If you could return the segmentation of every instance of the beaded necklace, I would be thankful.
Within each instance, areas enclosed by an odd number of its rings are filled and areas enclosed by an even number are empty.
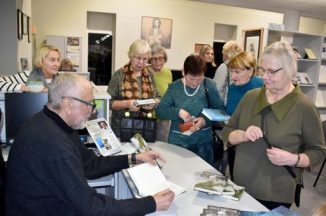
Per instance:
[[[198,91],[200,87],[200,86],[199,84],[195,91],[191,94],[188,93],[186,89],[185,80],[184,81],[183,85],[184,89],[184,93],[189,97],[193,97]]]

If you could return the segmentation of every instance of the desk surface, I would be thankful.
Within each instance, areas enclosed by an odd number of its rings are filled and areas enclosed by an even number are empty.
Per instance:
[[[167,179],[181,186],[185,187],[186,192],[176,197],[170,208],[166,211],[153,213],[149,215],[185,215],[189,216],[194,215],[198,216],[207,205],[214,205],[224,207],[234,208],[242,210],[253,211],[269,211],[267,209],[247,193],[244,194],[239,201],[234,201],[215,195],[210,195],[194,190],[194,185],[198,182],[200,174],[204,171],[213,171],[217,172],[214,168],[192,152],[180,147],[162,142],[157,142],[151,145],[153,149],[158,151],[163,154],[167,161],[163,166],[162,170]],[[124,170],[124,174],[133,193],[137,192],[128,174]]]

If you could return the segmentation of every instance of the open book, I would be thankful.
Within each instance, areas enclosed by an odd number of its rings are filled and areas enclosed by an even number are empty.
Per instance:
[[[186,191],[185,190],[184,188],[171,182],[167,180],[157,165],[152,165],[148,163],[143,163],[130,168],[127,169],[127,170],[138,191],[138,194],[143,197],[153,195],[168,188],[174,192],[176,196]]]
[[[120,142],[116,136],[107,122],[104,118],[101,118],[92,120],[86,122],[86,128],[96,145],[101,155],[106,156],[110,155],[115,154],[121,151],[121,144]]]
[[[227,121],[230,117],[231,116],[224,111],[225,110],[216,109],[212,109],[204,108],[202,112],[202,114],[206,116],[206,117],[212,121],[216,121],[223,122]]]
[[[212,194],[219,195],[226,198],[238,201],[241,197],[244,192],[244,187],[240,186],[237,185],[230,181],[224,176],[222,174],[207,172],[203,172],[201,175],[201,179],[196,185],[195,183],[194,189],[200,191],[205,192],[209,194]]]

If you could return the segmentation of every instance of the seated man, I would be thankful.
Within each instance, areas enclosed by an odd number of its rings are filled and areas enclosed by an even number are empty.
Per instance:
[[[98,193],[87,184],[86,177],[93,178],[113,173],[129,167],[129,163],[144,162],[149,162],[154,164],[156,159],[163,159],[158,152],[150,151],[145,153],[107,157],[98,157],[90,150],[86,149],[80,140],[76,130],[84,127],[85,123],[95,108],[92,102],[94,98],[91,83],[82,77],[72,74],[62,74],[54,79],[49,88],[49,101],[46,107],[26,123],[17,134],[9,155],[6,190],[6,215],[88,215],[142,215],[157,211],[168,209],[174,198],[174,193],[168,189],[154,195],[138,199],[117,200]]]

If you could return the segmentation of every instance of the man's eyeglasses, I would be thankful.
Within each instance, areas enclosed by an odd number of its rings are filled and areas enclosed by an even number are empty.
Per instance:
[[[153,57],[152,56],[151,61],[160,62],[164,61],[165,59],[165,57]]]
[[[257,68],[257,70],[258,74],[262,75],[266,74],[271,77],[274,77],[276,74],[278,72],[284,68],[282,67],[278,69],[273,70],[271,69],[267,69],[267,70],[260,66],[260,67]]]
[[[96,106],[95,100],[93,100],[90,102],[74,97],[65,96],[61,98],[65,99],[63,98],[68,98],[73,99],[82,103],[86,105],[91,107],[92,108],[92,112],[95,110]]]
[[[133,57],[136,61],[141,62],[141,61],[145,63],[149,62],[148,61],[148,58],[139,56],[133,56]]]

